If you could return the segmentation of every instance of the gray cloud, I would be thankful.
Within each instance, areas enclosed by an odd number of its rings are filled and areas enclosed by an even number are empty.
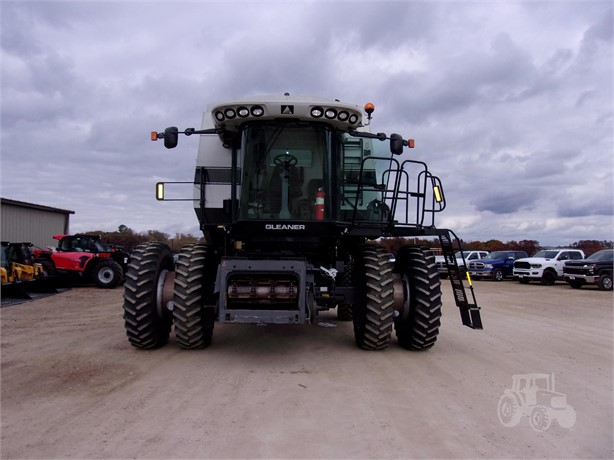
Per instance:
[[[3,2],[1,19],[2,99],[2,196],[76,210],[73,230],[112,229],[122,223],[138,230],[197,231],[197,223],[189,204],[157,203],[152,196],[155,180],[188,180],[192,178],[197,140],[184,138],[174,152],[149,141],[149,132],[174,124],[182,128],[199,125],[206,104],[263,93],[318,95],[360,104],[370,101],[377,105],[372,129],[416,137],[417,148],[407,155],[428,161],[431,169],[443,179],[449,206],[439,222],[461,232],[463,238],[535,239],[552,244],[582,238],[611,238],[612,194],[612,11],[610,2],[429,3],[425,2],[325,2],[275,3],[273,9],[258,2]],[[23,188],[23,171],[37,187]]]

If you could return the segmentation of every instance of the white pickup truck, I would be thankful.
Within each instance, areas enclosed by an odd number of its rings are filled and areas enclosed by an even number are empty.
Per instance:
[[[464,254],[464,261],[469,261],[481,259],[490,253],[487,251],[475,251],[463,251],[462,256],[460,251],[457,251],[455,254],[456,261],[460,271],[464,276],[466,269],[463,259]],[[441,278],[447,278],[448,274],[448,270],[446,264],[444,256],[437,256],[435,257],[438,270]]]
[[[563,280],[563,270],[566,261],[584,259],[584,251],[576,249],[550,249],[540,251],[532,257],[528,258],[519,259],[514,262],[513,275],[521,284],[528,284],[531,280],[538,281],[545,285],[553,285],[558,279]]]

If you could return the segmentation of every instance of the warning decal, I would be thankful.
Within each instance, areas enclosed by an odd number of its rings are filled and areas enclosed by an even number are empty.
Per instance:
[[[294,105],[281,105],[281,114],[286,115],[290,115],[294,114]]]

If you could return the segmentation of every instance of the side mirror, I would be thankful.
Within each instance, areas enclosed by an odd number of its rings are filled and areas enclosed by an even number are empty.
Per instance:
[[[395,155],[399,155],[403,153],[403,148],[404,144],[401,135],[394,133],[390,135],[390,149],[391,153]]]
[[[164,145],[167,149],[171,149],[176,147],[178,143],[178,127],[167,127],[164,132]]]

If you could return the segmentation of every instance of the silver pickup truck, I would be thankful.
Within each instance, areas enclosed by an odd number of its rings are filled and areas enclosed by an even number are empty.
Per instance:
[[[463,260],[463,255],[465,261],[469,262],[469,261],[481,259],[488,255],[489,251],[479,251],[475,250],[473,251],[463,251],[463,254],[461,256],[461,251],[457,251],[455,254],[456,261],[460,271],[463,275],[466,270],[465,264]],[[447,278],[448,272],[446,265],[444,256],[436,256],[436,262],[439,273],[441,278]]]

